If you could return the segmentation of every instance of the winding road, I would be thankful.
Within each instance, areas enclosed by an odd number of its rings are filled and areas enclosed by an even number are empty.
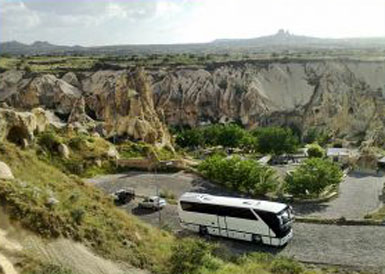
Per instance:
[[[293,228],[294,232],[294,238],[286,247],[279,249],[262,246],[256,246],[249,243],[219,238],[213,238],[213,240],[225,245],[233,252],[241,254],[246,252],[259,251],[265,251],[294,257],[298,260],[311,263],[333,265],[369,270],[379,273],[385,273],[385,226],[348,226],[295,223]],[[87,180],[110,193],[124,187],[134,187],[138,195],[156,195],[157,187],[161,190],[172,190],[176,197],[187,191],[194,191],[214,194],[225,195],[230,193],[194,175],[181,172],[172,174],[155,174],[136,172],[124,174],[108,175]],[[335,217],[345,216],[351,218],[358,218],[379,206],[379,191],[382,187],[383,178],[370,176],[359,176],[354,174],[348,176],[342,185],[340,195],[333,201],[316,206],[303,205],[297,207],[301,215],[308,216]],[[176,232],[181,232],[178,222],[177,209],[175,205],[169,205],[161,211],[159,224],[159,212],[153,212],[139,209],[136,201],[122,207],[129,212],[152,224],[166,227]]]

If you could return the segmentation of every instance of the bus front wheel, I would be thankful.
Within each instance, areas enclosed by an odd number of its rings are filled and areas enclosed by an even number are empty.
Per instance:
[[[199,229],[199,234],[203,236],[209,235],[208,234],[208,232],[207,227],[203,226],[200,226]]]
[[[262,243],[262,237],[260,235],[254,234],[252,236],[252,242],[258,244]]]

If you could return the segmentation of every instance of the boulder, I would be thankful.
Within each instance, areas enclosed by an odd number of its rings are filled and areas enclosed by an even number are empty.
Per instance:
[[[120,157],[118,152],[115,147],[110,147],[106,154],[108,158],[115,159],[119,159]]]
[[[3,162],[0,161],[0,179],[9,180],[14,179],[14,177],[11,170],[7,164]]]
[[[61,143],[60,145],[59,143],[58,150],[62,158],[67,159],[69,159],[70,155],[70,151],[68,147],[67,146],[67,145]]]
[[[62,77],[62,81],[63,80],[69,84],[75,87],[80,88],[80,83],[78,79],[78,78],[74,72],[68,72]]]

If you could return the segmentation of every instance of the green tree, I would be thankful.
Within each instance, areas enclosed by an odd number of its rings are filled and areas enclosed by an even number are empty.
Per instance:
[[[292,194],[302,196],[308,195],[312,196],[316,196],[320,194],[327,186],[332,185],[336,185],[340,183],[342,179],[343,174],[340,168],[335,164],[330,161],[319,158],[312,158],[303,162],[294,172],[290,174],[285,178],[286,186],[287,191]]]
[[[284,153],[291,153],[295,152],[298,146],[298,138],[293,134],[292,130],[288,128],[274,127],[267,127],[263,128],[258,128],[251,133],[257,138],[257,142],[258,150],[263,153],[270,153],[276,155],[280,155]]]
[[[184,130],[176,135],[176,142],[179,146],[184,147],[189,147],[204,146],[205,144],[204,136],[202,131],[198,129],[187,129],[189,130]]]
[[[321,146],[316,143],[314,143],[306,146],[307,148],[307,153],[310,158],[323,158],[325,155],[325,151]]]
[[[244,160],[237,156],[227,158],[217,155],[208,158],[202,162],[198,167],[199,171],[208,178],[227,187],[242,193],[246,193],[250,195],[263,195],[270,191],[274,190],[276,187],[276,177],[275,172],[273,169],[261,165],[256,161],[248,159]]]

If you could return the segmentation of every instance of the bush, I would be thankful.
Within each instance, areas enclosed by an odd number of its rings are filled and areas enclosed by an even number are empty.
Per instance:
[[[58,137],[54,131],[45,131],[38,136],[38,144],[43,148],[49,152],[52,153],[53,151],[57,151],[57,149],[60,143],[61,143],[61,139],[59,136]]]
[[[276,186],[276,181],[275,172],[273,169],[261,165],[257,162],[253,160],[243,160],[239,157],[235,156],[229,159],[218,155],[213,156],[208,158],[201,163],[198,167],[200,172],[210,179],[215,181],[237,191],[253,195],[263,195],[270,191],[274,190]]]
[[[291,129],[287,128],[273,127],[267,127],[263,128],[258,128],[251,133],[257,138],[258,151],[262,153],[268,153],[276,155],[280,155],[284,153],[293,153],[296,151],[299,142],[297,136],[294,135]]]
[[[328,160],[324,160],[319,158],[311,158],[302,163],[293,173],[289,175],[285,178],[286,184],[286,188],[289,193],[302,196],[309,195],[313,196],[318,195],[323,191],[324,191],[327,186],[339,184],[342,178],[343,174],[339,167],[335,164]]]
[[[28,273],[33,274],[70,274],[74,273],[70,270],[58,265],[52,264],[45,264],[47,265],[36,266],[35,269],[28,271]]]
[[[307,145],[307,153],[310,158],[323,158],[325,155],[325,151],[321,146],[316,143],[312,143],[314,144]]]
[[[217,124],[198,128],[184,130],[178,133],[176,138],[176,142],[180,147],[213,146],[234,147],[242,147],[246,146],[249,147],[255,144],[254,137],[249,134],[246,130],[235,124],[231,124],[221,125]]]
[[[272,261],[270,269],[273,274],[299,274],[303,272],[304,270],[303,266],[297,262],[291,259],[287,258],[278,258]]]
[[[303,142],[307,144],[315,143],[315,142],[321,145],[322,146],[326,145],[329,141],[330,139],[330,135],[327,131],[316,129],[318,128],[310,128],[307,132],[305,136],[303,138]]]
[[[87,136],[83,135],[79,135],[70,139],[69,144],[70,147],[76,150],[81,150],[87,147]]]
[[[200,273],[199,269],[204,266],[207,260],[207,256],[209,258],[213,247],[208,244],[202,241],[189,238],[185,238],[187,239],[183,239],[172,248],[172,254],[170,259],[171,267],[171,274],[179,274],[183,273],[185,274],[189,274]]]

